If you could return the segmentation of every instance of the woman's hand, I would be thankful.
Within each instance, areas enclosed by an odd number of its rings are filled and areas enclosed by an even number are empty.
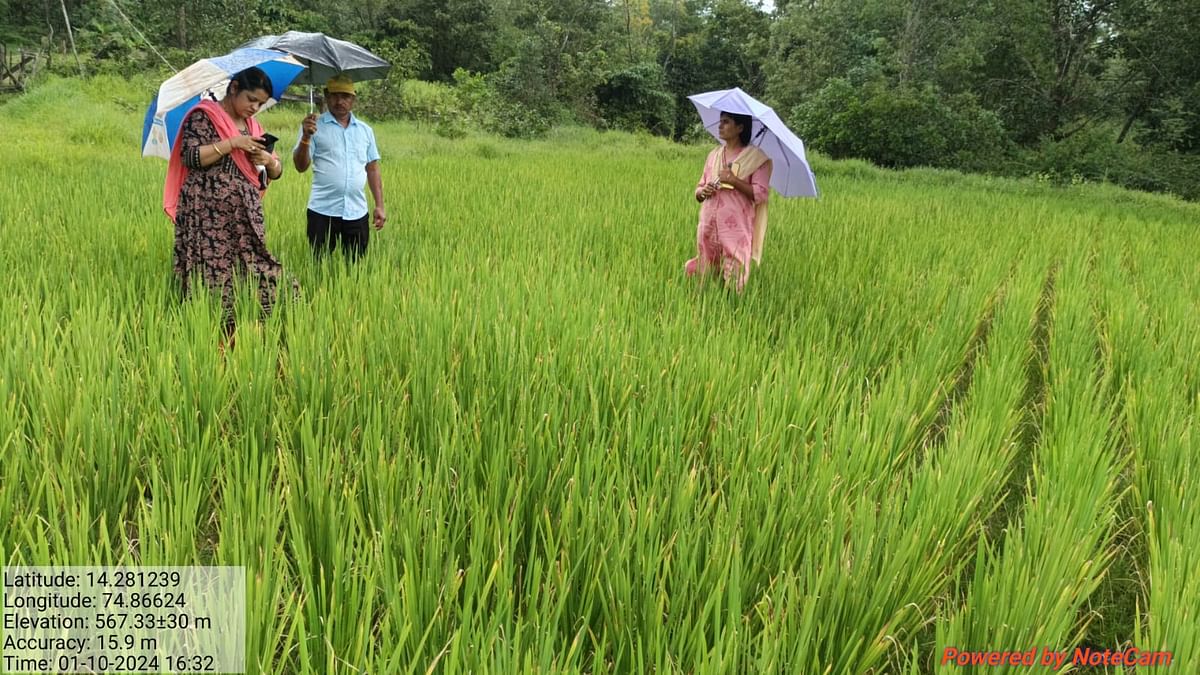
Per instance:
[[[275,160],[270,153],[260,146],[254,145],[253,149],[247,150],[253,164],[260,166],[272,166]]]
[[[712,183],[708,183],[698,194],[698,200],[703,201],[709,198],[716,193],[718,187]]]
[[[282,170],[282,163],[272,153],[262,148],[258,148],[249,153],[253,164],[257,166],[265,167],[267,174],[272,180],[276,180],[281,176]]]
[[[753,202],[754,198],[753,186],[748,179],[744,179],[737,177],[728,167],[719,172],[719,180],[723,183],[730,185],[737,191],[749,199]]]
[[[232,149],[242,150],[253,155],[255,151],[264,150],[264,146],[251,137],[238,135],[232,138],[228,141]]]
[[[219,141],[201,147],[200,165],[204,167],[211,166],[222,161],[225,157],[229,156],[236,150],[241,150],[250,153],[252,158],[254,150],[261,150],[262,146],[252,138],[245,136],[237,136]]]

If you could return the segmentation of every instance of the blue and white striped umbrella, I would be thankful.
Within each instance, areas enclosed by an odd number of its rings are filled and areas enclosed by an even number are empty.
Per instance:
[[[187,113],[206,96],[218,101],[222,98],[232,76],[250,67],[257,67],[263,70],[270,79],[273,87],[272,97],[263,108],[268,107],[281,97],[288,86],[305,70],[305,66],[292,56],[270,49],[238,49],[224,56],[202,59],[171,77],[161,85],[145,116],[142,143],[142,155],[169,159],[180,127]]]

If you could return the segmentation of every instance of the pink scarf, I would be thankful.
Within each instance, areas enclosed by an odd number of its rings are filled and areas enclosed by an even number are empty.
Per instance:
[[[163,194],[163,207],[171,221],[175,222],[179,198],[183,183],[190,169],[182,163],[181,154],[183,144],[182,139],[177,135],[176,142],[171,154]],[[185,120],[196,108],[207,114],[221,139],[226,140],[242,135],[234,121],[219,103],[211,100],[203,100],[185,116]],[[230,154],[242,174],[254,185],[259,185],[259,173],[247,152],[240,150],[233,150]],[[252,137],[260,137],[263,132],[260,124],[252,117],[247,119],[247,130]],[[260,189],[260,196],[264,190]]]

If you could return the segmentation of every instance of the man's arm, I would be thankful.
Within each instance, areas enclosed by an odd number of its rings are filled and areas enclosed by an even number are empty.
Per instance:
[[[302,121],[302,134],[299,142],[293,152],[292,159],[297,172],[302,173],[308,169],[311,163],[310,145],[311,139],[316,130],[316,114],[310,114]]]
[[[385,208],[381,172],[379,166],[379,161],[375,160],[366,164],[367,182],[375,205],[373,216],[374,224],[376,229],[382,229],[386,220],[386,212]]]
[[[297,172],[302,173],[306,171],[310,165],[310,139],[302,139],[293,152],[292,159]]]

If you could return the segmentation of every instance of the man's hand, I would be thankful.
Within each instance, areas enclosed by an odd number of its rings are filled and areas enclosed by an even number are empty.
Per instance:
[[[302,132],[304,140],[309,140],[317,131],[317,117],[316,113],[311,113],[302,120]]]
[[[373,213],[374,226],[376,230],[382,230],[387,219],[386,212],[383,206],[376,206]]]

